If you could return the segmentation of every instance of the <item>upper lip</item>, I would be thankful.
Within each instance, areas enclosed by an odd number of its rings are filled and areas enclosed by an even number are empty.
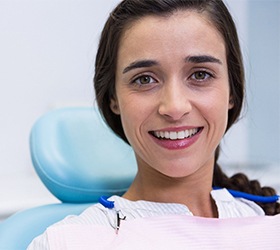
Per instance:
[[[152,132],[178,132],[188,130],[200,128],[202,128],[202,126],[185,126],[181,127],[173,127],[160,129],[151,131]]]

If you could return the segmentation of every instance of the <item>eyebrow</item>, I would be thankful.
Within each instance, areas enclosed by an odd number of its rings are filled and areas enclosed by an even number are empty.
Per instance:
[[[122,73],[124,74],[134,69],[141,68],[145,68],[154,66],[159,64],[157,61],[153,60],[138,60],[131,63],[126,67],[124,69]],[[222,64],[222,62],[218,59],[212,56],[206,55],[202,55],[198,56],[190,56],[186,57],[184,61],[186,62],[193,63],[215,63]]]
[[[221,60],[218,59],[212,56],[206,55],[200,55],[198,56],[189,56],[185,58],[185,62],[196,63],[215,63],[222,64]]]
[[[139,68],[143,68],[150,67],[160,64],[156,61],[154,60],[139,60],[134,62],[133,62],[126,67],[124,68],[123,73],[124,74],[131,70]]]

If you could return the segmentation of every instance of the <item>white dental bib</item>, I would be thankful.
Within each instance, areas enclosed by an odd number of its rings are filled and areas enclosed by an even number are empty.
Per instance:
[[[53,250],[65,249],[70,250],[91,250],[89,249],[107,250],[111,249],[118,250],[132,250],[179,249],[254,249],[280,249],[280,239],[279,235],[280,229],[280,215],[272,216],[259,216],[243,218],[213,219],[184,215],[165,215],[146,218],[141,218],[129,221],[122,221],[118,234],[110,227],[99,225],[62,225],[55,227],[51,227],[47,231],[50,249]]]

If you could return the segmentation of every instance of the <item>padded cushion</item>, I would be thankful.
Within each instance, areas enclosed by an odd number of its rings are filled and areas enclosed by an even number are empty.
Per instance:
[[[96,202],[100,195],[111,195],[116,194],[120,195],[127,190],[133,179],[136,173],[136,162],[133,151],[130,147],[114,134],[105,124],[96,108],[82,107],[77,107],[73,108],[67,108],[57,109],[46,114],[37,121],[32,129],[30,140],[30,145],[31,155],[34,167],[43,182],[50,192],[63,202],[78,203]]]
[[[26,249],[33,239],[44,232],[46,228],[54,223],[63,219],[68,215],[78,215],[88,207],[93,204],[67,204],[54,204],[46,205],[22,211],[15,214],[4,221],[0,223],[0,249],[7,250],[15,250]]]

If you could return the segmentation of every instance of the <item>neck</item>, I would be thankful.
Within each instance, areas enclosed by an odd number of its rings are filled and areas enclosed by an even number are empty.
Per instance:
[[[210,194],[212,187],[212,179],[213,167],[210,173],[207,174],[203,171],[192,176],[177,178],[169,177],[157,172],[151,168],[148,174],[140,169],[134,181],[127,192],[125,193],[123,197],[133,201],[142,200],[165,203],[177,203],[186,205],[195,216],[208,217],[217,217],[217,210],[214,202]]]

